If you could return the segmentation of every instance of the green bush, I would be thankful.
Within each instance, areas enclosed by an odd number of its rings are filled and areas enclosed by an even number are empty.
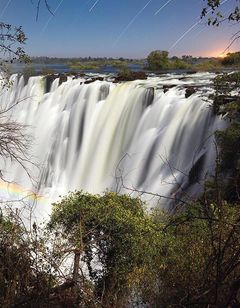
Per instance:
[[[147,59],[148,65],[148,69],[155,71],[169,69],[169,64],[168,53],[169,52],[165,51],[155,50],[157,51],[153,51],[148,55]]]

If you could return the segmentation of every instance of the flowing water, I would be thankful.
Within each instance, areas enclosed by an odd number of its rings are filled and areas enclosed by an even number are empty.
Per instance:
[[[76,189],[100,194],[107,189],[122,192],[132,192],[136,195],[140,192],[145,191],[162,195],[163,198],[157,200],[162,207],[169,208],[173,203],[173,199],[190,198],[197,196],[201,190],[204,179],[213,172],[215,160],[214,132],[224,125],[222,120],[214,115],[205,97],[211,90],[212,73],[190,75],[166,75],[159,77],[153,76],[143,81],[137,81],[115,84],[105,76],[106,80],[85,84],[86,78],[69,79],[60,85],[58,77],[51,85],[50,91],[46,94],[46,79],[40,76],[31,78],[26,82],[23,77],[11,76],[12,85],[9,90],[2,89],[0,98],[1,106],[8,108],[17,102],[21,102],[11,110],[11,118],[27,125],[27,129],[33,140],[31,147],[31,158],[37,165],[28,164],[32,179],[28,176],[21,166],[9,161],[2,162],[1,170],[5,170],[6,180],[16,183],[6,187],[1,183],[1,198],[12,198],[33,190],[43,196],[36,206],[41,213],[50,211],[50,203],[58,197]],[[185,86],[195,86],[199,90],[189,98],[185,98]],[[164,94],[163,85],[168,85],[170,89]],[[153,198],[151,193],[144,198]]]

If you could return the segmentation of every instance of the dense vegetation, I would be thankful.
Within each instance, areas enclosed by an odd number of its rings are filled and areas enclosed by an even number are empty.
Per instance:
[[[64,65],[73,71],[84,71],[89,70],[100,71],[106,69],[113,69],[122,72],[128,70],[143,70],[156,72],[176,70],[203,71],[220,71],[227,68],[239,68],[240,64],[240,59],[239,52],[225,54],[227,55],[222,58],[210,58],[194,57],[189,55],[185,55],[180,58],[175,56],[169,57],[168,51],[156,50],[150,53],[146,59],[133,59],[115,58],[117,59],[109,58],[59,58],[37,57],[31,59],[33,65],[38,63],[42,66],[46,65],[46,69],[42,69],[44,74],[50,69],[53,74],[55,69],[47,67],[48,64],[60,64]],[[34,66],[28,65],[28,71],[34,75]]]
[[[237,69],[240,65],[240,52],[230,53],[226,54],[226,56],[221,58],[195,58],[191,56],[183,56],[181,59],[177,57],[168,58],[168,51],[163,51],[157,50],[150,53],[147,59],[148,66],[146,67],[150,70],[154,71],[169,70],[186,69],[200,71],[212,71],[221,70],[227,68],[233,68]]]
[[[240,65],[240,52],[237,52],[233,53],[229,53],[223,58],[221,62],[223,64],[221,65],[228,66],[239,67]]]
[[[166,51],[165,51],[155,50],[157,51],[153,51],[148,55],[147,60],[148,66],[146,67],[150,70],[155,71],[167,70],[172,69],[183,69],[190,68],[190,65],[182,60],[176,57],[170,60],[168,56],[170,54]]]

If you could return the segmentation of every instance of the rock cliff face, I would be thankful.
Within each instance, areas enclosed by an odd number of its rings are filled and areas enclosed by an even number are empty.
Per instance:
[[[46,93],[50,92],[51,86],[54,80],[58,78],[59,80],[59,85],[63,84],[62,83],[67,81],[67,75],[65,74],[49,74],[45,76],[46,82],[45,80],[45,85]]]
[[[185,98],[187,98],[194,94],[195,92],[196,94],[196,89],[193,87],[187,87],[186,90],[185,94]]]
[[[38,184],[37,192],[46,197],[46,208],[48,209],[50,202],[58,197],[76,189],[81,189],[94,193],[101,193],[107,189],[128,192],[128,188],[156,193],[169,198],[173,201],[186,192],[188,196],[195,196],[201,188],[201,182],[214,167],[214,148],[212,142],[214,132],[222,122],[212,111],[208,102],[202,100],[199,86],[209,85],[209,81],[213,76],[209,74],[198,74],[184,77],[170,74],[138,80],[147,76],[138,73],[133,76],[139,79],[125,83],[112,83],[113,75],[98,76],[92,75],[76,78],[64,75],[41,77],[30,77],[26,86],[23,78],[12,77],[13,87],[0,98],[11,106],[22,99],[22,103],[17,105],[11,116],[20,122],[25,124],[34,141],[31,152],[39,168],[29,167]],[[1,166],[1,170],[7,170],[8,180],[17,181],[24,191],[34,190],[31,181],[21,168],[9,162]],[[160,205],[167,208],[172,205],[162,197]],[[197,89],[195,95],[189,96],[192,89]],[[172,85],[165,94],[166,85]],[[42,203],[38,211],[44,211]],[[188,85],[189,95],[185,96]]]
[[[125,71],[127,72],[122,72],[118,73],[118,74],[115,79],[115,82],[129,81],[138,80],[146,80],[147,78],[147,77],[146,73],[141,71],[137,72],[129,71]]]

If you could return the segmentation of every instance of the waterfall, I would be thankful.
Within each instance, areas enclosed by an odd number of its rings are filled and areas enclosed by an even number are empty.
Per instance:
[[[66,82],[60,83],[58,77],[53,81],[46,94],[46,77],[30,77],[27,81],[16,75],[11,76],[11,89],[2,89],[0,98],[1,106],[7,108],[19,102],[11,111],[10,117],[26,125],[28,133],[32,136],[31,155],[37,166],[29,164],[35,184],[21,167],[15,163],[6,161],[0,165],[8,180],[17,184],[20,190],[35,191],[45,199],[45,210],[50,208],[49,204],[59,196],[80,189],[93,193],[101,193],[107,189],[123,192],[138,191],[145,191],[172,198],[185,196],[193,197],[198,194],[205,178],[214,171],[215,152],[213,144],[213,133],[223,125],[223,121],[214,115],[207,100],[202,98],[211,90],[210,85],[213,74],[199,74],[192,75],[164,75],[160,77],[153,76],[145,80],[115,84],[106,76],[105,81],[97,81],[85,84],[86,78],[68,78]],[[198,87],[198,92],[185,99],[185,85]],[[169,207],[171,202],[163,197],[158,203],[163,207]],[[164,91],[163,85],[169,85],[168,91]]]

